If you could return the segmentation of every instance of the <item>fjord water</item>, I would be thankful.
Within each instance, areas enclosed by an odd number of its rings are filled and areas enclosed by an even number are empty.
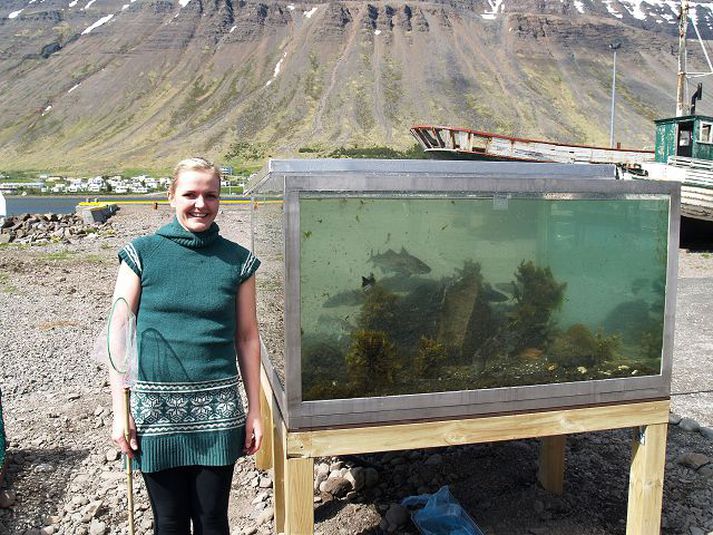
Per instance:
[[[511,197],[310,197],[300,200],[300,263],[303,399],[325,399],[578,381],[660,373],[668,240],[668,199],[662,196],[565,199]]]

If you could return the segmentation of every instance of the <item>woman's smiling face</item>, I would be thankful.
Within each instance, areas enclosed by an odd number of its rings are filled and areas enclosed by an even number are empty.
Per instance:
[[[218,212],[219,204],[220,186],[219,179],[209,170],[182,170],[176,180],[174,191],[169,195],[170,205],[174,208],[178,222],[187,230],[195,233],[207,230],[213,222]]]

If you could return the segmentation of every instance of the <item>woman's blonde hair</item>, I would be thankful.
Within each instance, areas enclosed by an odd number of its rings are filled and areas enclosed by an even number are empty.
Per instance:
[[[220,192],[221,173],[219,168],[214,164],[208,160],[202,157],[191,157],[180,161],[174,169],[170,186],[168,192],[171,197],[175,192],[177,180],[181,172],[189,170],[210,171],[218,181],[218,187]]]

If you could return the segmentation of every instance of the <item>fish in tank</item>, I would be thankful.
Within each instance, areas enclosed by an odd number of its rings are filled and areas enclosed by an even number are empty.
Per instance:
[[[661,364],[667,255],[668,202],[665,197],[548,199],[543,197],[450,196],[388,197],[311,195],[300,200],[300,270],[302,389],[304,401],[495,388],[660,374]]]

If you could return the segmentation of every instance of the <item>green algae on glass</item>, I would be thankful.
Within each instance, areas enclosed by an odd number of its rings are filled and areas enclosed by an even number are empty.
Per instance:
[[[505,201],[489,197],[445,196],[392,197],[307,197],[300,200],[300,266],[302,387],[304,400],[352,398],[546,384],[659,374],[661,369],[668,232],[668,201],[664,196],[557,200],[511,196]]]

